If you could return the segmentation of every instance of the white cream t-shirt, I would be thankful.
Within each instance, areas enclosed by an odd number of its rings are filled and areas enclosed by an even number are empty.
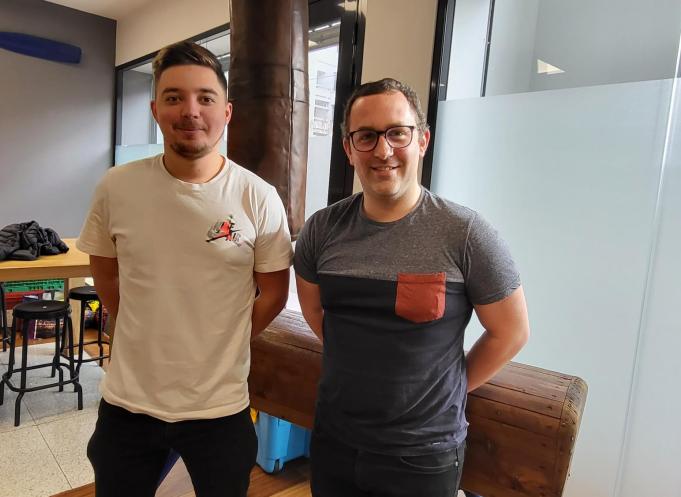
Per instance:
[[[101,386],[102,395],[107,402],[137,413],[143,413],[167,421],[221,417],[239,412],[249,405],[247,381],[250,363],[251,315],[256,289],[253,273],[279,271],[289,267],[292,259],[291,241],[283,205],[275,189],[256,175],[226,159],[221,172],[207,183],[193,184],[180,181],[167,172],[161,155],[110,169],[97,187],[91,208],[76,246],[87,254],[118,259],[120,300],[112,359]]]

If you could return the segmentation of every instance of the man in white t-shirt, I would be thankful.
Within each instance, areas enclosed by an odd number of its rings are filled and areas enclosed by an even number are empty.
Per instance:
[[[247,378],[250,364],[250,340],[268,325],[286,304],[292,250],[284,208],[273,186],[219,154],[218,145],[231,115],[225,76],[215,55],[194,43],[182,42],[163,48],[153,62],[155,97],[150,108],[164,135],[164,154],[110,169],[98,186],[77,246],[90,255],[91,268],[99,298],[115,320],[115,341],[108,370],[100,388],[103,396],[96,428],[87,450],[94,469],[97,496],[153,496],[163,467],[171,449],[182,455],[198,497],[246,496],[250,471],[255,462],[257,443],[249,413]]]

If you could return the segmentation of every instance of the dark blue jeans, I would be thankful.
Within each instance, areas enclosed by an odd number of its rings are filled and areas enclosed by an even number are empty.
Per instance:
[[[316,428],[312,435],[310,450],[311,486],[313,497],[455,497],[458,491],[461,473],[463,468],[465,445],[442,452],[417,456],[390,456],[366,452],[352,448],[324,434],[322,429]]]
[[[250,479],[250,472],[255,463],[257,451],[257,440],[248,408],[234,415],[214,419],[182,421],[170,423],[146,415],[132,413],[120,407],[109,404],[102,399],[95,431],[89,442],[87,452],[94,470],[97,497],[154,497],[160,476],[171,449],[180,454],[190,475],[197,497],[246,497]]]

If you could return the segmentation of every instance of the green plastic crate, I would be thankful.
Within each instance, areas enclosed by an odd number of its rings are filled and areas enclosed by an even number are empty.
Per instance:
[[[3,283],[6,293],[19,292],[44,291],[59,291],[63,292],[64,288],[64,281],[59,279],[49,279],[45,280],[17,281]]]

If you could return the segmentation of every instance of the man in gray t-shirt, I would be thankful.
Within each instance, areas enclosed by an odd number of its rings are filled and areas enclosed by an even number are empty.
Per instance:
[[[467,424],[464,413],[466,394],[492,377],[525,343],[529,334],[526,306],[518,272],[506,246],[495,230],[474,211],[440,198],[418,185],[418,162],[425,152],[430,136],[418,99],[412,89],[390,78],[360,86],[352,95],[345,110],[343,129],[345,151],[362,184],[363,191],[316,213],[308,220],[297,241],[295,263],[300,304],[306,320],[324,342],[323,364],[311,448],[311,484],[314,497],[389,496],[440,497],[456,495],[462,467]],[[486,330],[466,356],[463,350],[463,335],[474,309]]]

